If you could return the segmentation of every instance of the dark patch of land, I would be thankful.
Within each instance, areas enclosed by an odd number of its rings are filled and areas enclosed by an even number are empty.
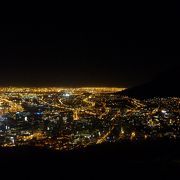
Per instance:
[[[148,179],[166,179],[174,179],[179,177],[180,165],[180,141],[171,141],[163,140],[161,141],[131,142],[125,142],[110,144],[97,145],[82,149],[66,152],[61,152],[32,147],[3,148],[0,149],[0,168],[3,173],[3,176],[13,177],[17,175],[26,178],[27,177],[33,179],[39,178],[58,179],[108,179],[127,179],[131,178]],[[25,176],[21,175],[25,173]]]

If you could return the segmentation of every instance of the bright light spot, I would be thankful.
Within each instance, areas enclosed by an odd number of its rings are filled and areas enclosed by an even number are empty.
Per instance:
[[[130,139],[133,140],[135,138],[136,134],[137,133],[133,132],[132,131]]]
[[[121,134],[124,134],[125,133],[123,128],[121,128]]]
[[[166,114],[166,111],[164,110],[160,111],[165,114]]]
[[[27,117],[23,118],[26,120],[24,121],[28,121]]]
[[[65,93],[64,95],[63,93],[63,96],[68,97],[71,95],[69,93]]]
[[[11,142],[14,144],[15,142],[14,137],[10,137]]]
[[[132,132],[131,136],[132,134],[132,137],[135,137],[136,133],[135,135],[135,132]]]

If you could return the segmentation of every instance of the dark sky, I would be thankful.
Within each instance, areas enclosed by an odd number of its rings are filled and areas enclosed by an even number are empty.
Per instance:
[[[148,25],[144,25],[137,29],[138,24],[131,25],[127,30],[116,29],[116,31],[104,32],[61,32],[61,24],[1,24],[0,35],[0,85],[34,85],[39,86],[43,85],[60,86],[109,86],[130,87],[148,81],[162,71],[171,67],[179,65],[179,34],[174,24],[166,27],[160,27]]]

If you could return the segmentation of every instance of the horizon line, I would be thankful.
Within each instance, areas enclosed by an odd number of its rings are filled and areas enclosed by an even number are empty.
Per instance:
[[[126,89],[129,87],[124,87],[110,86],[0,86],[0,88],[57,88],[66,89],[70,88],[68,89],[73,88],[73,89],[80,88],[87,88],[85,89],[90,88],[111,88],[122,89]]]

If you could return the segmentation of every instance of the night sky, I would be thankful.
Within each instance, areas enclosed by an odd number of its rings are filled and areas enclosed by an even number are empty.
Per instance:
[[[11,86],[16,85],[20,86],[24,85],[29,86],[65,86],[69,87],[88,86],[108,86],[129,87],[144,83],[150,80],[161,72],[171,67],[179,65],[179,44],[180,40],[178,31],[173,25],[167,27],[155,28],[150,25],[139,30],[134,25],[127,31],[118,30],[109,32],[61,32],[61,28],[60,24],[1,24],[0,35],[0,86],[6,85]]]

